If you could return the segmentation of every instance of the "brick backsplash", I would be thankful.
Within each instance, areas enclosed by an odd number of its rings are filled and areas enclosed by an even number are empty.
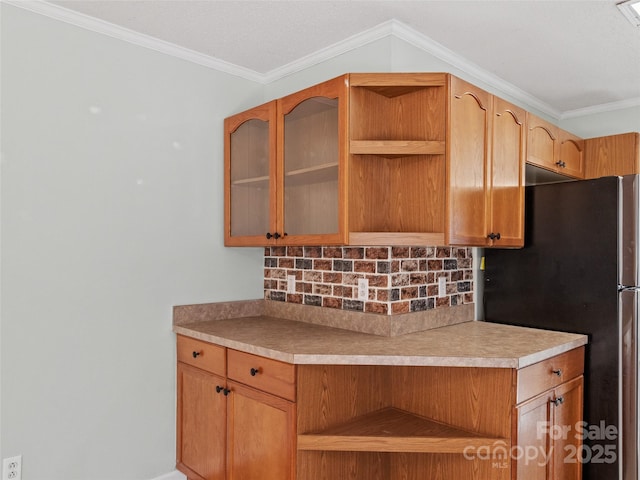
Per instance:
[[[471,248],[437,247],[353,247],[288,247],[265,247],[264,268],[264,299],[348,310],[392,315],[473,303],[473,261]],[[369,282],[368,300],[357,300],[358,278],[367,278]],[[294,275],[296,279],[296,293],[287,293],[287,275]],[[446,277],[446,296],[438,297],[438,277]]]

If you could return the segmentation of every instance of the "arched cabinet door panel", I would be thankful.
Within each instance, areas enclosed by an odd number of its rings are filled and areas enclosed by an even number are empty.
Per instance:
[[[527,113],[527,163],[566,177],[583,179],[585,175],[584,156],[584,140],[530,113]]]
[[[451,82],[448,181],[448,216],[449,221],[448,236],[450,244],[496,247],[521,247],[524,243],[524,159],[526,136],[526,111],[452,76]]]
[[[488,178],[487,173],[490,152],[491,132],[491,117],[492,103],[490,94],[474,86],[455,77],[451,77],[448,182],[449,193],[448,198],[449,243],[464,245],[481,245],[486,243],[489,217]]]
[[[515,106],[497,97],[494,97],[492,154],[490,171],[491,179],[490,189],[491,209],[490,231],[488,235],[501,236],[493,240],[492,246],[511,247],[520,247],[524,245],[524,175],[526,140],[526,112],[522,109]]]

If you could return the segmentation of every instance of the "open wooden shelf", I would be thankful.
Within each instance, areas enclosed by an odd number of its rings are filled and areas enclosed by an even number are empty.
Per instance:
[[[373,140],[351,140],[350,145],[350,154],[357,154],[377,155],[386,157],[393,156],[424,155],[445,155],[445,141],[395,141]]]
[[[501,440],[506,448],[509,443],[507,439],[488,437],[466,431],[394,408],[386,408],[360,416],[340,425],[319,432],[298,435],[298,450],[335,451],[388,452],[433,453],[463,453],[466,449],[492,446]]]
[[[445,245],[445,236],[443,232],[381,232],[373,231],[369,232],[359,231],[349,231],[349,243],[353,245],[366,246],[374,246],[385,245],[389,246],[400,245]]]

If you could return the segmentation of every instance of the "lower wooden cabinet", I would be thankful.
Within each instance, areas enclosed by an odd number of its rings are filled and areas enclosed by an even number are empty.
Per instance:
[[[177,469],[186,475],[189,480],[293,480],[295,476],[295,404],[291,401],[207,371],[224,369],[225,359],[229,351],[221,347],[178,336],[177,392]],[[261,358],[236,351],[237,357],[229,355],[229,371],[249,380],[255,377],[280,392],[281,384],[270,381],[273,366],[279,374],[293,366],[266,359],[264,364],[250,361]],[[235,365],[235,358],[247,363]],[[220,349],[224,354],[221,358]]]
[[[582,420],[584,347],[579,348],[524,368],[429,367],[366,365],[292,365],[178,336],[177,467],[191,480],[419,480],[430,478],[478,480],[579,480],[581,476],[580,449],[582,440],[576,436],[576,425]]]

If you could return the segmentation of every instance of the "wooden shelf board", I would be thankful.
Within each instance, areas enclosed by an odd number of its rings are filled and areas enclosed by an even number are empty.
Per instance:
[[[382,74],[352,73],[350,76],[350,85],[353,87],[363,87],[390,98],[412,92],[427,87],[443,87],[446,85],[447,77],[445,73],[423,73],[401,74],[394,73]]]
[[[349,234],[349,245],[367,246],[369,245],[373,246],[386,245],[392,246],[396,245],[400,246],[405,245],[445,245],[445,235],[441,232],[354,232],[352,230]]]
[[[338,176],[338,162],[332,163],[334,162],[298,169],[287,172],[285,172],[285,187],[290,186],[294,186],[309,185],[317,183],[323,183],[332,181],[337,182]]]
[[[289,171],[285,173],[285,176],[292,176],[305,174],[334,169],[338,167],[338,162],[330,162],[332,163],[327,163],[299,169]]]
[[[352,140],[350,143],[350,154],[365,154],[392,157],[415,155],[445,155],[445,141],[396,141],[362,140]]]
[[[268,182],[269,180],[269,176],[261,176],[257,177],[253,177],[240,179],[232,181],[232,185],[235,186],[248,185]]]
[[[298,435],[298,450],[341,451],[398,452],[431,453],[461,453],[467,448],[476,448],[495,445],[499,441],[503,441],[505,447],[509,445],[508,439],[484,436],[466,431],[394,408],[386,408],[356,418],[343,424],[315,433]]]

